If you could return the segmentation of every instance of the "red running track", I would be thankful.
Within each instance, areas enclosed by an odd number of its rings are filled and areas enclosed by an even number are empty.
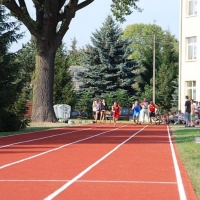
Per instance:
[[[185,200],[197,200],[196,196],[189,180],[187,174],[181,161],[168,126],[162,125],[154,126],[125,124],[120,123],[115,126],[111,124],[93,124],[70,127],[20,135],[4,137],[0,137],[0,200],[38,200],[43,199],[48,200],[52,199],[89,200]]]

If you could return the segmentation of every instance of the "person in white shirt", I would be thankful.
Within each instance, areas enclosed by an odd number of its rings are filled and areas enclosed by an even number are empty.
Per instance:
[[[93,111],[94,121],[92,122],[97,123],[99,112],[100,114],[100,106],[101,104],[99,100],[97,98],[93,103],[92,107]]]
[[[145,120],[145,114],[147,117],[148,123],[149,121],[149,114],[148,107],[149,103],[147,99],[145,98],[144,98],[140,105],[142,108],[142,114],[143,112],[142,119],[143,124]]]

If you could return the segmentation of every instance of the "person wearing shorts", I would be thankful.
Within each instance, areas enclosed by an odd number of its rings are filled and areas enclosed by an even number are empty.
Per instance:
[[[118,120],[121,113],[121,108],[117,102],[114,102],[113,106],[112,107],[112,114],[113,112],[112,116],[113,114],[113,120],[115,126],[117,121]]]
[[[151,101],[150,100],[150,104],[148,106],[149,113],[150,123],[152,126],[152,119],[155,118],[155,114],[156,110],[158,107],[156,104]]]
[[[138,124],[139,122],[140,109],[140,105],[138,101],[136,100],[134,104],[132,106],[133,114],[133,118],[134,124]]]
[[[101,122],[104,122],[105,118],[106,111],[108,110],[108,107],[106,102],[105,99],[102,99],[101,105],[101,109],[100,118]]]
[[[97,123],[99,112],[100,114],[100,110],[101,106],[100,108],[100,103],[98,99],[96,99],[93,103],[92,107],[93,111],[94,121],[92,122]]]

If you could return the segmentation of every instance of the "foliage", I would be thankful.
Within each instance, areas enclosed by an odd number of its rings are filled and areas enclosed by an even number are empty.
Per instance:
[[[21,123],[22,125],[21,121],[17,115],[13,112],[3,109],[1,109],[0,118],[0,132],[4,132],[15,131],[19,130],[21,127]]]
[[[74,38],[71,43],[70,48],[71,46],[71,50],[68,50],[67,53],[67,61],[69,66],[75,66],[80,65],[81,61],[82,54],[82,50],[78,50],[77,47],[77,42],[76,38]]]
[[[6,6],[10,10],[11,14],[23,23],[27,28],[29,30],[36,45],[36,61],[35,70],[32,78],[33,96],[32,120],[36,122],[56,122],[57,120],[55,114],[53,110],[53,97],[54,65],[56,52],[62,43],[62,40],[67,31],[72,20],[75,16],[76,12],[86,7],[95,0],[75,1],[68,1],[64,0],[60,1],[32,1],[33,5],[33,9],[35,9],[36,19],[33,19],[30,15],[27,8],[25,1],[20,1],[14,0],[10,1],[6,0],[1,0],[1,4]],[[130,7],[133,6],[136,8],[135,2],[138,0],[117,0],[113,6],[113,13],[117,10],[121,10],[120,13],[121,16],[125,15],[130,14]]]
[[[30,41],[23,45],[22,49],[19,50],[16,55],[16,61],[18,62],[21,67],[21,75],[23,78],[24,82],[24,86],[23,91],[25,96],[26,93],[26,100],[32,102],[32,83],[31,81],[34,69],[35,69],[35,45],[32,39]]]
[[[170,102],[175,89],[172,85],[172,82],[177,78],[178,72],[178,41],[171,35],[169,31],[164,31],[158,26],[154,24],[147,24],[149,25],[141,24],[136,24],[130,25],[124,30],[123,38],[132,39],[131,47],[133,51],[129,57],[137,61],[140,67],[139,72],[138,70],[139,76],[136,78],[137,82],[133,86],[136,91],[136,96],[141,97],[146,97],[150,100],[152,99],[152,95],[153,69],[153,51],[155,46],[155,55],[156,76],[155,80],[156,86],[156,103],[159,104],[162,109],[166,110],[170,110],[171,106]],[[153,40],[155,35],[155,41]]]
[[[73,108],[76,102],[76,95],[74,91],[74,87],[72,83],[72,80],[71,75],[69,71],[69,67],[68,60],[66,55],[66,51],[63,45],[58,49],[58,50],[56,54],[55,63],[55,70],[54,85],[54,89],[53,94],[54,104],[67,104],[71,106]]]
[[[128,57],[135,60],[139,65],[141,67],[137,70],[139,70],[139,75],[137,78],[137,82],[134,86],[137,95],[141,94],[144,90],[145,86],[150,84],[150,79],[152,78],[153,72],[153,57],[154,41],[153,41],[155,33],[157,38],[162,38],[163,36],[162,28],[154,24],[133,24],[126,27],[123,33],[123,38],[130,39],[132,40],[131,46],[132,50],[132,54]],[[160,48],[161,50],[161,46],[157,39],[156,46],[156,66],[158,66],[158,54]]]
[[[93,91],[93,96],[98,96],[106,94],[104,93],[115,91],[119,89],[126,90],[129,94],[133,94],[133,90],[131,86],[134,82],[136,75],[131,72],[138,67],[136,65],[132,60],[127,59],[130,52],[129,53],[128,45],[130,44],[129,40],[122,39],[121,37],[122,31],[118,24],[117,25],[110,15],[108,16],[100,29],[96,31],[91,39],[93,46],[88,45],[83,55],[83,60],[82,64],[87,70],[79,74],[83,81],[82,90],[89,89]]]
[[[21,38],[21,34],[16,34],[16,32],[19,28],[17,23],[12,22],[8,23],[4,22],[9,19],[7,14],[5,13],[4,8],[0,4],[0,21],[1,25],[0,34],[0,42],[1,46],[0,55],[0,101],[1,108],[0,115],[0,131],[15,131],[25,127],[23,116],[26,111],[25,106],[26,103],[25,99],[22,99],[22,96],[24,84],[24,78],[21,66],[16,59],[16,55],[12,53],[8,53],[8,49],[11,42],[15,41],[19,38]],[[19,102],[20,106],[17,106]]]
[[[67,53],[66,49],[63,44],[58,50],[56,55],[55,58],[55,68],[54,83],[53,100],[54,104],[68,104],[72,106],[74,106],[75,102],[76,95],[75,95],[73,86],[71,80],[71,76],[69,71],[68,58],[70,59],[70,54],[67,58]],[[32,77],[35,66],[35,55],[36,57],[35,49],[35,45],[33,41],[34,40],[31,40],[25,45],[23,47],[17,54],[17,59],[19,63],[22,67],[22,72],[24,79],[26,82],[24,89],[24,90],[28,95],[27,100],[32,101],[32,88],[31,77]]]
[[[126,90],[121,90],[113,91],[109,93],[102,94],[101,96],[97,96],[95,99],[93,96],[93,91],[89,89],[90,90],[86,90],[80,95],[79,100],[75,107],[75,110],[78,110],[79,112],[83,112],[87,114],[88,118],[92,118],[93,116],[92,105],[93,101],[97,98],[101,101],[103,99],[105,99],[108,106],[108,108],[110,111],[113,104],[115,101],[119,103],[121,107],[129,107],[133,104],[130,103],[133,102],[128,93]]]
[[[178,80],[178,76],[177,79],[173,81],[172,82],[172,86],[174,89],[174,93],[172,95],[171,104],[172,106],[171,111],[173,112],[177,112],[178,110],[178,97],[179,93]]]
[[[80,95],[79,100],[76,105],[75,110],[76,108],[79,112],[83,112],[87,114],[88,118],[92,118],[93,114],[92,110],[92,106],[93,100],[94,100],[92,94],[94,93],[90,90],[86,90]]]
[[[123,22],[125,21],[125,17],[126,15],[130,15],[132,12],[131,8],[134,7],[134,9],[140,12],[143,10],[137,6],[136,2],[140,1],[138,0],[113,0],[113,4],[111,5],[113,14],[116,18],[118,21]]]

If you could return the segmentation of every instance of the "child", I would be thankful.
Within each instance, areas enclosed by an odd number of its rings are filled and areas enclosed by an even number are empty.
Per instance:
[[[140,105],[138,101],[136,100],[134,104],[132,106],[132,110],[134,110],[133,114],[133,118],[134,124],[139,124],[139,120],[140,110]]]
[[[112,107],[113,118],[114,126],[115,126],[118,119],[119,119],[120,111],[121,113],[121,108],[117,102],[114,102],[113,106]]]
[[[155,112],[157,108],[158,110],[158,107],[155,103],[154,104],[151,100],[149,106],[148,104],[148,108],[150,115],[150,123],[152,126],[152,119],[155,118]]]

